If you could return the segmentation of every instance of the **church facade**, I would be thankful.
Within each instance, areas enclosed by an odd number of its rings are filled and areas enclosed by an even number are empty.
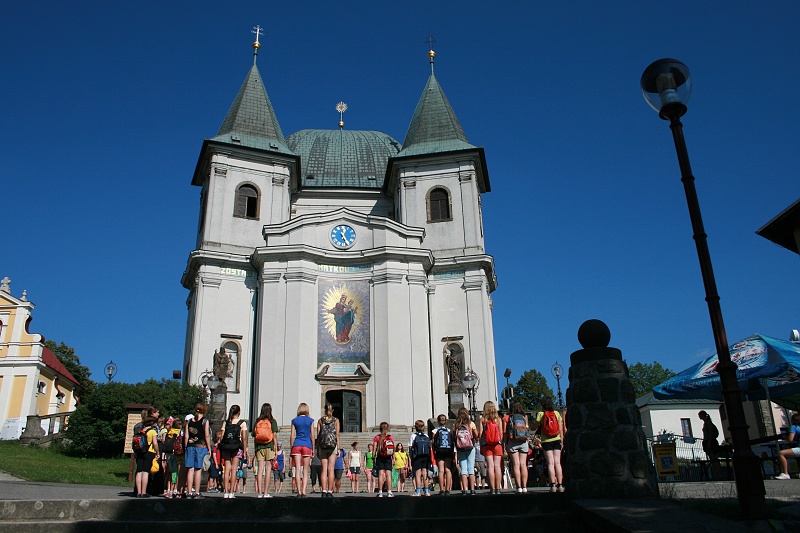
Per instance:
[[[220,367],[228,390],[227,405],[240,404],[245,414],[256,418],[262,402],[270,402],[280,423],[287,424],[303,401],[316,419],[326,402],[332,403],[345,431],[366,431],[384,421],[404,427],[468,403],[461,381],[468,368],[481,378],[475,403],[498,399],[490,294],[497,288],[493,258],[485,253],[480,196],[491,189],[483,148],[471,145],[434,74],[431,50],[431,72],[402,144],[381,131],[335,130],[302,130],[284,137],[257,66],[253,63],[217,135],[203,143],[192,184],[200,188],[200,213],[195,251],[191,251],[181,284],[189,290],[184,375],[195,384],[203,373]]]

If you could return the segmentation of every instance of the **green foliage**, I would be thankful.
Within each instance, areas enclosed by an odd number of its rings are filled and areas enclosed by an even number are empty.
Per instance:
[[[69,441],[67,449],[69,454],[85,457],[113,457],[122,454],[124,447],[125,432],[127,427],[127,412],[124,406],[127,403],[149,404],[158,407],[165,416],[173,415],[181,417],[190,412],[196,403],[204,401],[204,392],[202,388],[182,382],[150,379],[142,383],[132,384],[113,382],[97,385],[94,391],[88,395],[70,418],[66,436]]]
[[[76,355],[74,349],[67,345],[62,341],[57,345],[53,340],[45,340],[44,344],[48,349],[54,353],[59,360],[76,379],[84,390],[80,397],[82,398],[93,390],[96,385],[94,381],[90,379],[91,373],[88,367],[81,365],[79,357]]]
[[[651,363],[638,363],[628,366],[629,377],[637,398],[651,391],[657,385],[676,375],[672,370],[663,367],[657,362]]]
[[[520,402],[526,411],[540,411],[542,399],[546,396],[554,399],[554,394],[551,388],[547,384],[545,377],[538,371],[533,368],[524,372],[520,377],[514,389],[515,400]]]

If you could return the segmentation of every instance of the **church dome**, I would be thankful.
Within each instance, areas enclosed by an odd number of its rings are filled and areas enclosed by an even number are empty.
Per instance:
[[[287,146],[301,158],[301,182],[303,187],[348,188],[365,188],[378,189],[382,188],[389,158],[397,155],[401,148],[400,143],[389,135],[378,131],[356,130],[331,130],[305,129],[292,134],[286,138]]]

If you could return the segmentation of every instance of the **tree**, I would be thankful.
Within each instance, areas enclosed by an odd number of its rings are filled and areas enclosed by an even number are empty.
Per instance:
[[[676,375],[672,370],[663,367],[657,362],[651,363],[638,363],[628,366],[629,377],[637,398],[651,391],[657,385]]]
[[[127,425],[127,412],[123,406],[127,403],[151,404],[158,407],[165,416],[173,415],[182,419],[184,415],[191,412],[194,405],[199,402],[204,402],[205,394],[201,387],[183,382],[150,379],[142,383],[132,384],[113,382],[97,385],[94,390],[78,408],[70,418],[66,434],[69,443],[66,447],[69,454],[87,457],[111,457],[121,455],[124,448]]]
[[[547,384],[545,377],[538,370],[532,369],[524,372],[520,377],[515,387],[514,395],[514,400],[519,401],[526,411],[540,411],[542,399],[546,396],[554,399],[554,394],[551,388]]]
[[[83,389],[83,393],[78,396],[83,400],[95,387],[97,383],[90,379],[91,373],[88,367],[81,365],[79,357],[75,353],[74,349],[62,342],[58,345],[52,340],[44,340],[45,347],[52,351],[58,359],[75,378]]]

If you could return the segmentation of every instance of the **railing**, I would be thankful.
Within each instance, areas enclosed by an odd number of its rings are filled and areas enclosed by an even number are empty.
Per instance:
[[[20,437],[20,443],[24,445],[37,445],[44,446],[49,445],[52,441],[62,439],[67,426],[69,418],[75,411],[53,414],[49,415],[28,415],[25,429]],[[46,430],[43,426],[47,426]]]
[[[712,465],[702,447],[702,439],[666,433],[647,438],[651,462],[657,466],[654,450],[654,445],[663,444],[674,444],[678,471],[678,475],[659,476],[659,481],[681,481],[685,482],[696,481],[707,481],[717,477],[725,479],[732,479],[732,469],[730,463],[730,456],[731,450],[729,445],[721,445],[719,451],[719,460],[720,466],[716,476],[713,471]]]

